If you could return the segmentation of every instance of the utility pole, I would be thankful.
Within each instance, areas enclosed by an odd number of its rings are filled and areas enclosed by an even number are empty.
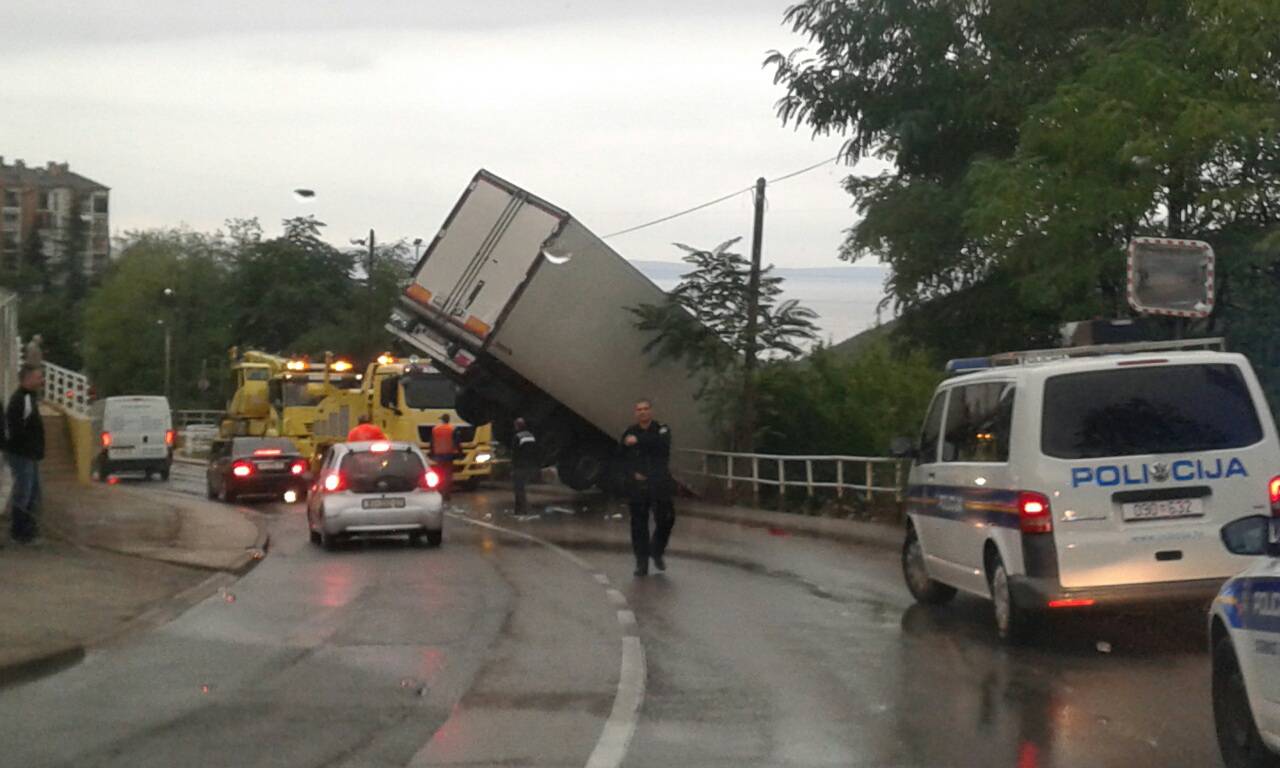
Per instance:
[[[371,228],[369,232],[368,243],[368,251],[366,267],[367,296],[365,326],[365,350],[372,356],[372,322],[374,307],[374,285],[373,270],[375,254],[375,231]]]
[[[743,405],[738,450],[749,452],[753,449],[753,441],[756,425],[756,391],[757,345],[761,259],[766,180],[761,176],[756,182],[754,198],[754,217],[751,262],[748,287],[747,308],[748,314],[745,335],[745,348]]]

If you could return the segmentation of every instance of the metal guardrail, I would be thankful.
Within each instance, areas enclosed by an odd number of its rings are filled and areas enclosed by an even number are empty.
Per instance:
[[[43,397],[46,401],[62,408],[69,413],[85,417],[89,417],[91,400],[89,382],[84,374],[44,361],[45,379]]]
[[[694,457],[698,468],[678,468],[676,472],[724,481],[727,490],[732,490],[735,485],[751,487],[753,494],[758,497],[762,486],[805,488],[810,498],[820,489],[832,489],[838,499],[847,492],[860,493],[870,502],[876,493],[891,494],[897,502],[901,500],[905,466],[902,461],[895,458],[824,455],[809,456],[741,453],[692,449],[677,449],[678,453]],[[788,464],[803,465],[803,470],[788,476]],[[882,483],[889,467],[892,467],[892,485]],[[886,467],[878,473],[882,484],[876,485],[877,467]]]
[[[171,415],[175,429],[182,429],[189,426],[204,425],[218,425],[223,415],[223,411],[217,410],[174,410]]]

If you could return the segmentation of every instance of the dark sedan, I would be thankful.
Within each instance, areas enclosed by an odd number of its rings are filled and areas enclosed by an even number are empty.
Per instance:
[[[310,466],[289,439],[265,437],[236,437],[231,439],[217,441],[213,444],[207,469],[207,492],[209,497],[231,502],[246,497],[272,497],[292,503],[305,497],[310,480]]]

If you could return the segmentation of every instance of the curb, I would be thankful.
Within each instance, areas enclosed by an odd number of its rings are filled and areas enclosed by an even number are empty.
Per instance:
[[[86,645],[77,644],[56,649],[32,658],[23,660],[7,665],[0,665],[0,689],[25,683],[63,670],[80,662],[86,656]]]
[[[712,507],[701,502],[686,502],[678,505],[677,512],[686,516],[772,531],[776,529],[794,535],[860,546],[870,546],[887,550],[897,550],[902,546],[903,536],[902,527],[898,525],[832,518],[822,518],[764,511]]]

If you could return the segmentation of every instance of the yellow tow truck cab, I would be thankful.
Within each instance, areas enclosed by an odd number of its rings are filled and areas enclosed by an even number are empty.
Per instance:
[[[456,389],[452,382],[425,362],[414,360],[398,361],[388,355],[382,355],[365,370],[359,389],[334,390],[317,405],[314,423],[318,455],[327,445],[344,440],[348,431],[357,424],[360,413],[368,413],[373,424],[381,428],[391,440],[417,443],[428,455],[431,447],[431,432],[444,414],[448,414],[455,429],[455,442],[458,452],[455,458],[453,476],[456,484],[471,484],[487,477],[491,474],[493,451],[490,425],[472,425],[462,421],[455,410]]]

